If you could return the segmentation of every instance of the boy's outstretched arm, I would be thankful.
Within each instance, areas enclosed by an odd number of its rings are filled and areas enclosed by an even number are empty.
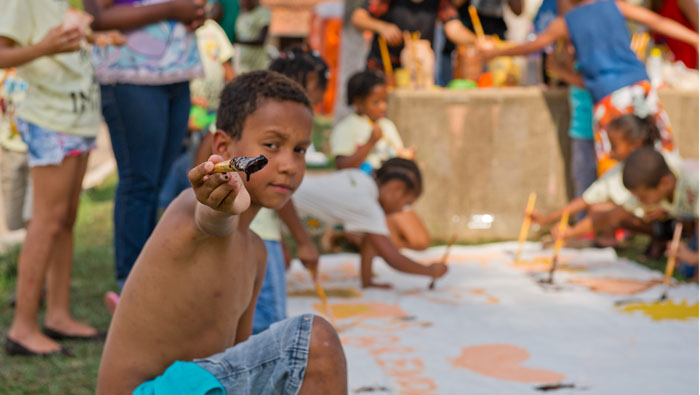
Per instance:
[[[429,276],[436,278],[442,277],[447,271],[447,266],[443,263],[435,263],[428,265],[422,265],[402,255],[396,248],[388,236],[371,233],[367,235],[372,246],[375,250],[390,266],[399,271],[407,273]]]
[[[297,249],[297,257],[302,263],[312,274],[315,280],[318,276],[318,265],[320,256],[319,252],[302,223],[298,215],[291,199],[282,207],[276,211],[282,221],[288,228],[298,244]]]
[[[481,56],[486,60],[501,56],[516,56],[525,55],[542,50],[560,38],[568,38],[568,30],[565,21],[561,16],[553,20],[549,26],[544,32],[537,36],[535,40],[510,47],[504,48],[494,48],[492,43],[484,41],[479,41],[479,51]]]
[[[698,48],[698,33],[695,32],[670,19],[661,16],[645,8],[641,7],[622,1],[618,1],[615,3],[624,17],[643,24],[654,31],[675,39],[685,42]]]
[[[547,224],[553,222],[557,220],[562,216],[564,211],[568,210],[570,214],[578,213],[578,212],[588,208],[589,206],[582,198],[578,197],[571,201],[562,208],[558,209],[547,215],[540,215],[538,211],[533,211],[531,216],[533,221],[541,225]]]
[[[221,237],[228,235],[233,231],[237,223],[237,215],[247,210],[250,205],[250,197],[238,173],[211,173],[215,164],[224,160],[219,155],[212,155],[207,161],[190,170],[188,176],[198,202],[195,208],[195,224],[200,231],[210,236]]]

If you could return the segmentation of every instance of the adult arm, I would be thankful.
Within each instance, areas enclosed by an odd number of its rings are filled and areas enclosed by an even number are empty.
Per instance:
[[[386,40],[388,45],[393,46],[398,46],[402,41],[402,31],[394,24],[382,21],[371,16],[367,10],[363,8],[358,8],[352,13],[351,22],[357,29],[364,30],[368,30],[381,36]]]
[[[108,30],[112,29],[129,30],[138,28],[164,20],[173,19],[189,25],[204,18],[204,0],[175,0],[140,6],[113,6],[113,0],[84,0],[84,9],[94,17],[91,27],[95,30]]]
[[[558,78],[570,85],[576,85],[574,86],[584,87],[584,80],[582,75],[574,70],[571,64],[563,65],[557,62],[554,56],[548,56],[546,65],[548,70],[552,72]]]
[[[685,42],[698,48],[698,33],[695,32],[672,20],[661,16],[645,8],[639,7],[623,1],[617,1],[616,4],[623,16],[629,19],[645,25],[654,31],[675,39]]]
[[[25,46],[19,46],[13,39],[4,36],[0,36],[0,68],[6,68],[17,67],[32,61],[40,57],[60,53],[77,51],[80,47],[80,42],[83,36],[80,32],[78,27],[64,30],[60,25],[49,30],[45,36],[36,44]]]
[[[488,48],[489,44],[484,43],[480,49],[481,54],[485,59],[489,59],[500,56],[514,56],[525,55],[542,50],[553,43],[560,38],[568,38],[568,30],[565,22],[562,17],[556,17],[544,32],[537,36],[535,40],[510,47],[504,48]]]
[[[474,43],[477,37],[468,29],[464,26],[460,20],[455,18],[445,22],[444,27],[445,34],[448,39],[454,43],[463,45],[468,44]]]
[[[697,3],[693,0],[677,0],[679,8],[681,12],[691,24],[696,32],[698,29],[698,7]]]
[[[388,236],[377,234],[368,234],[367,236],[376,252],[380,256],[393,268],[399,271],[406,273],[429,276],[436,277],[440,277],[446,273],[446,265],[437,263],[429,265],[422,265],[406,257],[399,252],[393,244]]]

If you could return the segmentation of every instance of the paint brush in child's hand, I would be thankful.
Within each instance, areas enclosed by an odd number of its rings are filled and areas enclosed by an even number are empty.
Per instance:
[[[673,237],[668,257],[667,264],[665,270],[664,285],[665,289],[659,300],[660,301],[667,299],[667,295],[674,270],[682,232],[682,222],[677,222],[675,226]]]
[[[531,192],[529,196],[528,201],[526,208],[525,213],[519,236],[518,244],[518,248],[516,252],[514,261],[517,263],[519,262],[522,249],[524,243],[527,237],[531,223],[531,218],[534,208],[537,196],[535,192]]]
[[[446,248],[445,252],[439,262],[440,263],[446,264],[449,257],[451,246],[456,242],[457,236],[458,235],[454,234],[449,241]],[[429,289],[431,290],[435,288],[435,286],[436,278],[433,278],[429,285]]]
[[[255,157],[236,157],[228,161],[216,163],[212,171],[213,173],[236,172],[245,172],[248,181],[250,179],[250,175],[264,168],[268,162],[268,159],[262,155]]]
[[[318,296],[321,301],[322,307],[325,313],[328,317],[334,327],[335,323],[328,303],[326,294],[318,279],[316,275],[316,271],[311,268],[310,272]]]
[[[552,263],[549,274],[549,278],[547,282],[551,284],[553,281],[553,276],[557,266],[560,249],[562,248],[564,241],[564,236],[566,229],[568,225],[569,214],[569,210],[567,208],[563,213],[560,221],[559,228],[559,236],[555,243],[554,250],[554,254],[552,259]]]

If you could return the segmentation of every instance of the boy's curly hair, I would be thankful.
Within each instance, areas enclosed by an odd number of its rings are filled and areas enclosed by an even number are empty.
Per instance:
[[[311,111],[311,105],[304,91],[297,83],[280,73],[264,70],[242,74],[226,85],[221,94],[216,123],[217,128],[225,132],[235,139],[240,139],[245,119],[257,110],[265,100],[290,101],[302,104]]]
[[[407,159],[395,157],[383,162],[382,166],[375,171],[375,177],[379,185],[381,185],[393,179],[398,179],[405,183],[407,189],[413,192],[419,197],[422,192],[422,178],[420,170],[414,161]]]
[[[651,147],[643,147],[633,151],[625,161],[623,169],[623,184],[627,189],[631,191],[640,187],[647,188],[656,188],[664,176],[672,173],[667,164],[662,154]]]

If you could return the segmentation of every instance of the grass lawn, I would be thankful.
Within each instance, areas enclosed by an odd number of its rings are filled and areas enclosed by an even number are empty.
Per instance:
[[[7,303],[15,288],[18,248],[0,257],[0,332],[2,336],[3,350],[0,354],[0,394],[93,394],[103,342],[83,342],[71,341],[62,343],[75,351],[76,358],[61,357],[39,358],[8,357],[4,351],[4,340],[12,318],[12,312]],[[112,225],[113,196],[116,185],[116,175],[106,180],[102,186],[84,192],[81,199],[81,204],[75,232],[75,256],[72,280],[72,310],[76,318],[106,331],[111,317],[101,302],[105,291],[116,289],[113,266]]]
[[[113,196],[116,184],[116,176],[108,178],[100,187],[83,192],[75,236],[75,262],[72,280],[72,310],[77,318],[104,330],[108,328],[110,316],[102,304],[104,292],[116,289],[113,270],[112,223]],[[83,343],[74,341],[64,343],[76,352],[77,358],[55,357],[43,359],[5,356],[4,350],[0,352],[0,394],[88,394],[93,393],[102,347],[102,342]],[[12,317],[12,312],[7,303],[15,287],[18,248],[0,257],[0,332],[3,342]],[[627,247],[618,251],[619,255],[636,260],[646,245],[647,238],[639,236],[627,243]],[[655,270],[663,270],[665,259],[644,263]]]

